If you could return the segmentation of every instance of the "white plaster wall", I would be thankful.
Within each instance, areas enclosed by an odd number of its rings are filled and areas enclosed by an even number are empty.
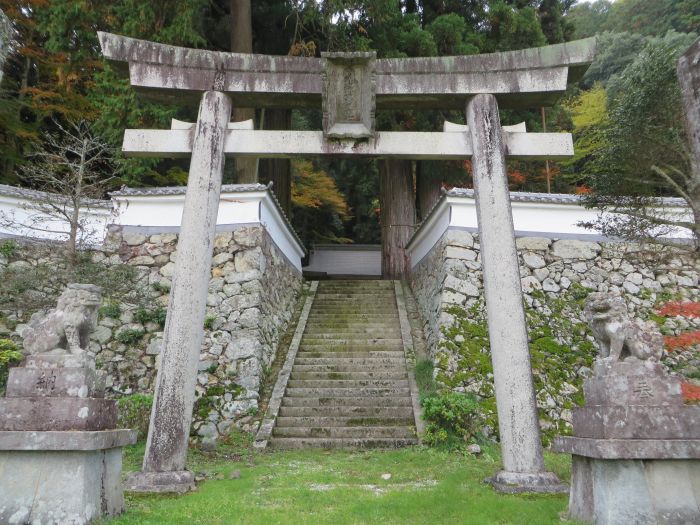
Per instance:
[[[68,238],[69,226],[66,221],[61,221],[56,217],[44,213],[29,199],[0,193],[0,237],[21,237],[53,241],[64,241]],[[105,207],[88,208],[82,211],[82,224],[84,228],[84,244],[88,246],[100,246],[104,240],[107,227],[114,217],[114,213],[107,202]]]
[[[184,193],[171,195],[118,195],[105,202],[105,207],[82,210],[90,235],[86,244],[93,247],[102,245],[109,226],[123,227],[128,230],[142,230],[147,233],[168,232],[178,232],[181,221],[185,197]],[[234,226],[260,224],[264,225],[273,241],[288,260],[297,270],[301,270],[301,261],[304,255],[304,249],[286,222],[268,190],[255,191],[222,192],[217,218],[217,225],[222,229],[230,229]],[[28,226],[36,222],[36,212],[32,212],[32,200],[29,191],[26,197],[3,194],[0,190],[0,216],[12,217],[14,224],[7,228],[0,219],[0,236],[14,236],[45,240],[65,240],[68,225],[46,217],[32,228]]]
[[[524,202],[513,200],[511,204],[515,231],[517,236],[536,236],[561,239],[572,238],[584,240],[609,240],[592,230],[587,229],[579,225],[580,222],[594,222],[599,214],[598,210],[586,208],[578,204],[543,202]],[[414,234],[407,248],[411,257],[411,263],[413,268],[426,256],[448,228],[459,228],[474,232],[478,231],[475,199],[468,197],[447,195],[439,202],[428,218]],[[690,234],[688,230],[677,228],[669,237],[678,239],[689,238]],[[677,211],[679,218],[690,219],[690,212],[685,208],[672,208]]]

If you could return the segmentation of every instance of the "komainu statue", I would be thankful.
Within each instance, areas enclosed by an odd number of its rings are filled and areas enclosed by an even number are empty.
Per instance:
[[[22,334],[24,351],[30,355],[47,353],[80,355],[84,353],[87,347],[89,334],[96,328],[99,308],[101,304],[101,288],[94,284],[68,284],[59,298],[55,309],[36,313],[31,318],[27,327]]]
[[[662,357],[664,344],[663,337],[655,323],[630,318],[626,304],[620,296],[602,292],[590,293],[585,302],[584,315],[600,347],[600,357],[615,362],[626,360],[649,360],[658,361]]]

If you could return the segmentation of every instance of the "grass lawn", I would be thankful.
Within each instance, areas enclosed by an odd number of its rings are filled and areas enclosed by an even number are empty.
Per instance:
[[[183,496],[159,496],[127,495],[127,512],[108,524],[286,524],[338,525],[347,524],[426,524],[433,525],[466,524],[561,524],[560,513],[566,509],[568,495],[509,496],[497,494],[481,481],[499,467],[497,448],[487,448],[479,458],[419,447],[388,451],[294,451],[257,453],[240,443],[221,446],[214,452],[191,451],[188,468],[208,478],[200,483],[196,492]],[[570,466],[568,456],[547,454],[547,468],[568,481]],[[141,444],[125,450],[124,471],[138,470],[145,446]],[[229,479],[229,473],[240,470],[240,479]],[[390,479],[383,479],[383,474],[391,474]]]

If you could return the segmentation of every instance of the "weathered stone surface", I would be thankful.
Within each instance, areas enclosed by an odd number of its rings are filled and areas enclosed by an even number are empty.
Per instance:
[[[536,269],[543,268],[546,264],[544,258],[540,255],[532,253],[525,253],[523,256],[523,261],[528,268]]]
[[[10,398],[0,399],[0,430],[9,431],[18,431],[25,430],[40,431],[57,430],[62,431],[77,430],[95,431],[116,428],[116,401],[96,398],[67,398],[33,397],[31,398]]]
[[[630,319],[625,302],[617,295],[601,292],[589,294],[586,299],[584,314],[599,345],[601,358],[610,358],[613,365],[623,359],[652,360],[657,361],[662,357],[664,344],[663,337],[655,323]]]
[[[204,333],[203,323],[206,312],[206,302],[224,162],[223,145],[231,111],[231,100],[220,92],[207,91],[203,96],[194,136],[187,190],[173,276],[173,284],[164,333],[160,367],[156,380],[153,416],[150,424],[143,470],[148,472],[184,471],[197,379],[197,365]]]
[[[615,363],[599,360],[595,365],[593,375],[584,381],[584,392],[587,406],[624,406],[629,405],[642,406],[680,405],[683,403],[679,378],[668,374],[660,363],[652,361],[643,361],[633,360]]]
[[[322,103],[324,136],[331,139],[365,139],[373,136],[375,120],[375,109],[376,81],[375,74],[376,52],[332,53],[322,52],[323,76]]]
[[[578,407],[573,410],[573,424],[575,435],[579,437],[606,439],[687,439],[697,436],[700,425],[700,407],[694,406],[594,406]]]
[[[445,257],[448,258],[460,259],[470,261],[474,261],[477,257],[477,253],[473,250],[465,248],[454,246],[447,246],[445,250]]]
[[[553,243],[551,251],[552,255],[558,257],[565,259],[583,259],[585,260],[594,259],[599,252],[601,248],[599,244],[595,243],[576,240],[570,240],[558,240]]]
[[[22,333],[24,351],[30,354],[40,354],[48,352],[58,353],[62,350],[66,353],[77,355],[83,353],[87,347],[90,334],[97,324],[98,309],[101,304],[101,289],[93,284],[68,284],[59,298],[55,309],[48,312],[39,312],[33,315],[28,325]]]
[[[547,250],[552,243],[551,239],[540,237],[520,237],[516,239],[516,246],[518,250],[536,250],[540,251]]]
[[[503,470],[496,478],[518,473],[520,477],[513,483],[526,489],[541,485],[555,486],[559,482],[553,474],[545,474],[542,448],[540,437],[536,401],[531,368],[518,262],[506,174],[505,151],[496,99],[491,95],[475,95],[467,105],[467,121],[474,150],[472,165],[474,184],[477,195],[477,215],[479,226],[485,297],[502,453]],[[498,489],[511,482],[494,479],[493,485]],[[537,477],[536,482],[526,476]]]
[[[376,90],[378,107],[385,100],[385,108],[396,108],[397,102],[416,107],[461,109],[466,99],[477,93],[493,93],[499,95],[504,106],[523,106],[528,107],[550,105],[556,97],[566,89],[567,83],[576,81],[585,71],[595,52],[595,39],[587,39],[535,49],[528,49],[485,55],[377,60],[376,71],[377,75]],[[145,90],[169,88],[182,96],[209,90],[214,86],[234,95],[240,107],[263,107],[270,106],[301,107],[318,106],[322,89],[321,75],[323,59],[253,55],[243,58],[210,51],[174,47],[101,32],[99,37],[104,55],[110,60],[131,62],[130,75],[132,87]],[[441,83],[447,75],[451,89],[445,90]],[[523,97],[513,96],[514,91],[528,95]],[[276,73],[282,77],[283,82],[275,81]]]
[[[122,452],[120,448],[84,451],[4,451],[0,437],[0,473],[12,473],[11,478],[0,474],[3,489],[0,493],[0,523],[42,523],[87,524],[98,518],[115,516],[123,511],[123,500],[121,482]]]
[[[6,390],[7,398],[18,397],[64,397],[95,398],[104,397],[104,377],[99,376],[93,368],[56,368],[48,369],[17,367],[10,369]]]
[[[538,314],[546,316],[552,315],[540,299],[543,281],[549,277],[560,287],[559,291],[547,293],[555,300],[565,299],[573,306],[562,312],[573,326],[580,326],[585,320],[579,307],[573,303],[570,290],[575,284],[574,294],[588,291],[577,288],[579,284],[601,292],[615,291],[622,294],[635,316],[643,317],[657,310],[659,302],[663,296],[680,296],[685,301],[700,301],[700,290],[695,286],[678,283],[678,276],[689,276],[689,283],[696,281],[698,273],[697,263],[682,256],[665,262],[661,270],[657,257],[621,259],[620,255],[630,249],[626,244],[604,243],[595,259],[560,259],[551,254],[551,241],[544,239],[540,253],[548,263],[544,268],[532,270],[532,275],[527,275],[528,268],[521,266],[524,298],[528,307]],[[423,321],[423,329],[431,355],[437,363],[441,377],[454,382],[463,372],[460,366],[461,354],[439,344],[446,338],[442,330],[454,327],[455,317],[444,312],[449,305],[441,301],[444,289],[459,290],[458,282],[481,288],[482,276],[479,268],[466,268],[465,261],[445,258],[444,251],[447,241],[449,229],[431,251],[413,270],[411,284]],[[576,402],[575,397],[560,380],[565,377],[569,385],[577,384],[592,371],[587,366],[554,371],[543,369],[534,371],[539,377],[538,403],[541,415],[551,421],[570,427],[572,415],[567,407]],[[667,318],[664,327],[665,333],[677,335],[689,330],[700,330],[700,319]],[[700,364],[685,351],[664,355],[664,362],[678,368],[683,367],[692,375]],[[643,294],[629,295],[621,286],[632,272],[643,275]],[[482,302],[476,297],[467,297],[464,308],[479,306]],[[490,378],[484,378],[483,386],[477,386],[481,392],[490,392]],[[479,252],[478,234],[469,234],[475,244],[473,250]],[[534,246],[524,245],[521,255],[533,250]],[[558,387],[553,388],[551,377],[556,372]],[[463,230],[453,230],[461,235]]]

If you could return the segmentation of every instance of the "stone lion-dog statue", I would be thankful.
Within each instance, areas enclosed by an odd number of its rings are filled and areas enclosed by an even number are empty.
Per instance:
[[[101,288],[95,285],[73,283],[68,285],[59,298],[55,309],[47,311],[38,312],[33,315],[22,334],[24,352],[31,355],[48,353],[55,354],[67,354],[80,355],[84,353],[88,345],[89,335],[96,327],[98,316],[98,311],[102,301]]]
[[[662,357],[664,344],[663,337],[655,323],[630,318],[626,304],[620,296],[602,292],[596,292],[588,295],[585,302],[584,315],[600,347],[600,357],[615,362],[626,360],[649,360],[658,361]]]

